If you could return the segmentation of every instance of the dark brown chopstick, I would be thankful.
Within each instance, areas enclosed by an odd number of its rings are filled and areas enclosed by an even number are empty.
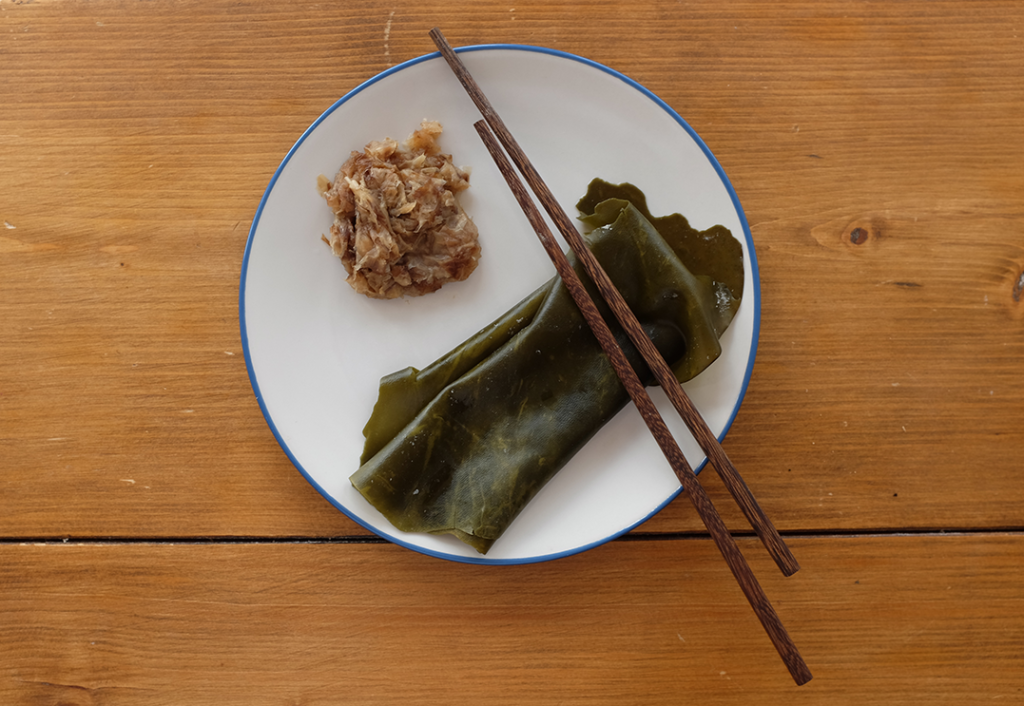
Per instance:
[[[703,451],[784,575],[791,576],[800,568],[798,562],[754,497],[741,476],[683,389],[669,366],[633,314],[599,263],[590,253],[572,221],[559,204],[466,68],[438,28],[429,32],[441,54],[458,78],[564,238],[580,260],[587,273],[644,359]]]
[[[742,554],[671,434],[657,409],[586,289],[557,243],[486,123],[480,120],[475,126],[543,244],[564,284],[580,310],[654,437],[686,491],[767,633],[796,682],[801,685],[809,681],[812,675]]]
[[[487,146],[573,297],[655,438],[697,510],[755,612],[797,684],[804,684],[813,677],[707,495],[700,484],[639,379],[615,340],[613,335],[555,240],[486,124],[482,121],[475,126]],[[486,117],[493,117],[521,157],[527,178],[532,174],[542,187],[542,192],[551,195],[539,176],[514,141],[439,30],[434,29],[430,35]],[[556,212],[564,214],[551,196]],[[475,92],[488,110],[484,110]]]

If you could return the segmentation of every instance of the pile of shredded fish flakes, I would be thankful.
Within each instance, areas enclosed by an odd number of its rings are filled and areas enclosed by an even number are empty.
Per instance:
[[[332,182],[322,175],[318,180],[318,189],[336,215],[328,236],[321,236],[343,263],[348,275],[347,281],[357,291],[373,298],[386,299],[427,294],[438,289],[447,282],[464,280],[476,269],[480,255],[477,227],[456,200],[456,194],[469,188],[469,170],[454,166],[451,155],[442,153],[436,142],[443,129],[439,122],[425,121],[402,145],[390,138],[369,143],[363,152],[353,152]]]

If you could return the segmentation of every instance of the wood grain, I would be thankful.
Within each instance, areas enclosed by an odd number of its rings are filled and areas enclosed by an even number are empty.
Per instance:
[[[248,224],[272,171],[301,131],[338,96],[385,67],[432,50],[426,30],[438,23],[457,44],[509,41],[535,43],[584,54],[638,78],[686,116],[720,158],[744,205],[757,246],[763,294],[761,340],[752,385],[725,445],[772,517],[781,529],[1020,527],[1021,486],[1008,473],[1021,459],[1024,246],[1019,196],[1024,193],[1017,117],[1024,102],[1024,52],[1013,28],[1021,12],[1016,3],[902,3],[856,15],[842,3],[712,4],[629,6],[628,20],[611,27],[601,17],[625,7],[612,2],[586,12],[551,4],[483,5],[466,15],[434,5],[395,5],[393,12],[368,4],[108,3],[0,3],[4,109],[0,114],[0,254],[0,358],[0,451],[3,455],[1,534],[22,536],[335,535],[359,531],[306,486],[274,444],[248,388],[237,325],[237,282]],[[655,531],[694,531],[700,524],[684,504],[675,504],[649,525]],[[931,491],[956,485],[956,495]]]
[[[861,705],[1018,703],[1024,694],[1024,607],[1020,590],[1024,541],[1016,535],[809,539],[793,540],[804,570],[789,579],[779,576],[766,556],[759,562],[777,603],[816,674],[807,686],[794,688],[710,540],[618,542],[580,556],[545,564],[519,567],[479,567],[442,562],[390,546],[298,545],[4,545],[0,551],[0,699],[4,704],[256,704],[477,704],[484,703],[579,704],[812,704]],[[756,539],[748,539],[743,550],[759,555]]]
[[[0,1],[0,664],[0,704],[462,703],[943,704],[1019,703],[1024,697],[1022,564],[1024,420],[1024,142],[1024,6],[1016,2],[618,2],[426,3],[72,0]],[[551,47],[597,60],[643,83],[684,116],[722,163],[743,205],[756,245],[762,296],[760,339],[753,377],[724,447],[801,562],[801,573],[783,580],[751,538],[739,542],[816,677],[795,689],[687,502],[675,502],[627,539],[553,564],[489,569],[439,562],[387,544],[335,541],[366,534],[318,495],[289,464],[263,420],[247,379],[238,326],[238,282],[248,229],[271,174],[302,131],[339,97],[389,66],[434,51],[427,32],[438,25],[454,45],[509,41]],[[700,480],[733,529],[747,526],[714,473]]]
[[[385,67],[433,50],[426,30],[437,23],[454,43],[525,42],[581,53],[642,81],[683,114],[720,158],[745,207],[757,247],[763,295],[761,339],[750,389],[725,448],[780,529],[1021,527],[1022,488],[1009,471],[1019,466],[1024,398],[1019,368],[1024,342],[1021,144],[1016,131],[1024,97],[1024,49],[1014,34],[1022,10],[1016,3],[901,3],[856,14],[843,3],[630,5],[623,24],[603,21],[627,6],[603,2],[587,12],[556,4],[483,5],[462,14],[439,4],[350,5],[108,2],[0,3],[4,108],[0,115],[0,269],[0,358],[0,452],[3,456],[1,534],[13,536],[341,535],[360,531],[305,485],[275,445],[248,388],[237,323],[237,286],[247,229],[269,177],[296,137],[336,98]],[[652,531],[699,531],[699,520],[679,502],[648,524]],[[718,481],[705,474],[714,501],[730,504]],[[738,511],[727,522],[743,527]]]

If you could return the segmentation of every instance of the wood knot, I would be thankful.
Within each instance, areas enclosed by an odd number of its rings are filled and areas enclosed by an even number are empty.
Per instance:
[[[867,241],[869,236],[868,231],[861,227],[855,227],[850,233],[850,242],[855,245],[861,245]]]
[[[810,227],[810,235],[819,245],[832,249],[839,249],[858,257],[873,256],[882,243],[887,227],[886,221],[880,215],[869,213],[864,213],[833,220]]]
[[[852,246],[860,248],[876,247],[883,234],[884,221],[879,216],[864,216],[848,222],[844,230],[842,239]]]
[[[1020,302],[1024,296],[1024,271],[1022,271],[1013,286],[1012,293],[1013,298],[1016,302]]]

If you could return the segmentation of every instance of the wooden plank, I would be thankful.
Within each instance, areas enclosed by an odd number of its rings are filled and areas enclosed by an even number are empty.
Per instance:
[[[668,704],[682,701],[705,704],[947,704],[1018,703],[1024,694],[1024,600],[1021,535],[816,538],[793,540],[805,568],[793,578],[781,578],[751,539],[743,542],[778,611],[816,675],[806,687],[795,687],[709,540],[617,542],[587,554],[546,564],[515,567],[481,567],[442,562],[389,545],[261,544],[5,544],[0,549],[0,701],[6,704],[250,704],[254,703],[351,704]]]
[[[1019,527],[1024,488],[1013,480],[1024,449],[1018,421],[1024,416],[1024,264],[1020,116],[1024,108],[1024,46],[1015,33],[1024,20],[1019,2],[903,3],[859,8],[837,2],[755,4],[726,2],[571,5],[530,2],[455,11],[443,3],[294,3],[212,2],[149,3],[0,3],[0,92],[0,307],[0,497],[0,536],[336,536],[361,531],[306,485],[274,443],[249,389],[237,325],[237,286],[247,229],[270,175],[301,131],[342,93],[390,65],[433,51],[426,30],[440,24],[453,43],[528,42],[595,58],[641,81],[682,112],[720,158],[743,203],[757,244],[763,290],[761,341],[751,387],[725,447],[781,530]],[[644,528],[656,532],[700,531],[687,503],[675,503]],[[705,480],[722,508],[731,505],[715,479]],[[740,513],[728,509],[729,526],[744,527]]]

